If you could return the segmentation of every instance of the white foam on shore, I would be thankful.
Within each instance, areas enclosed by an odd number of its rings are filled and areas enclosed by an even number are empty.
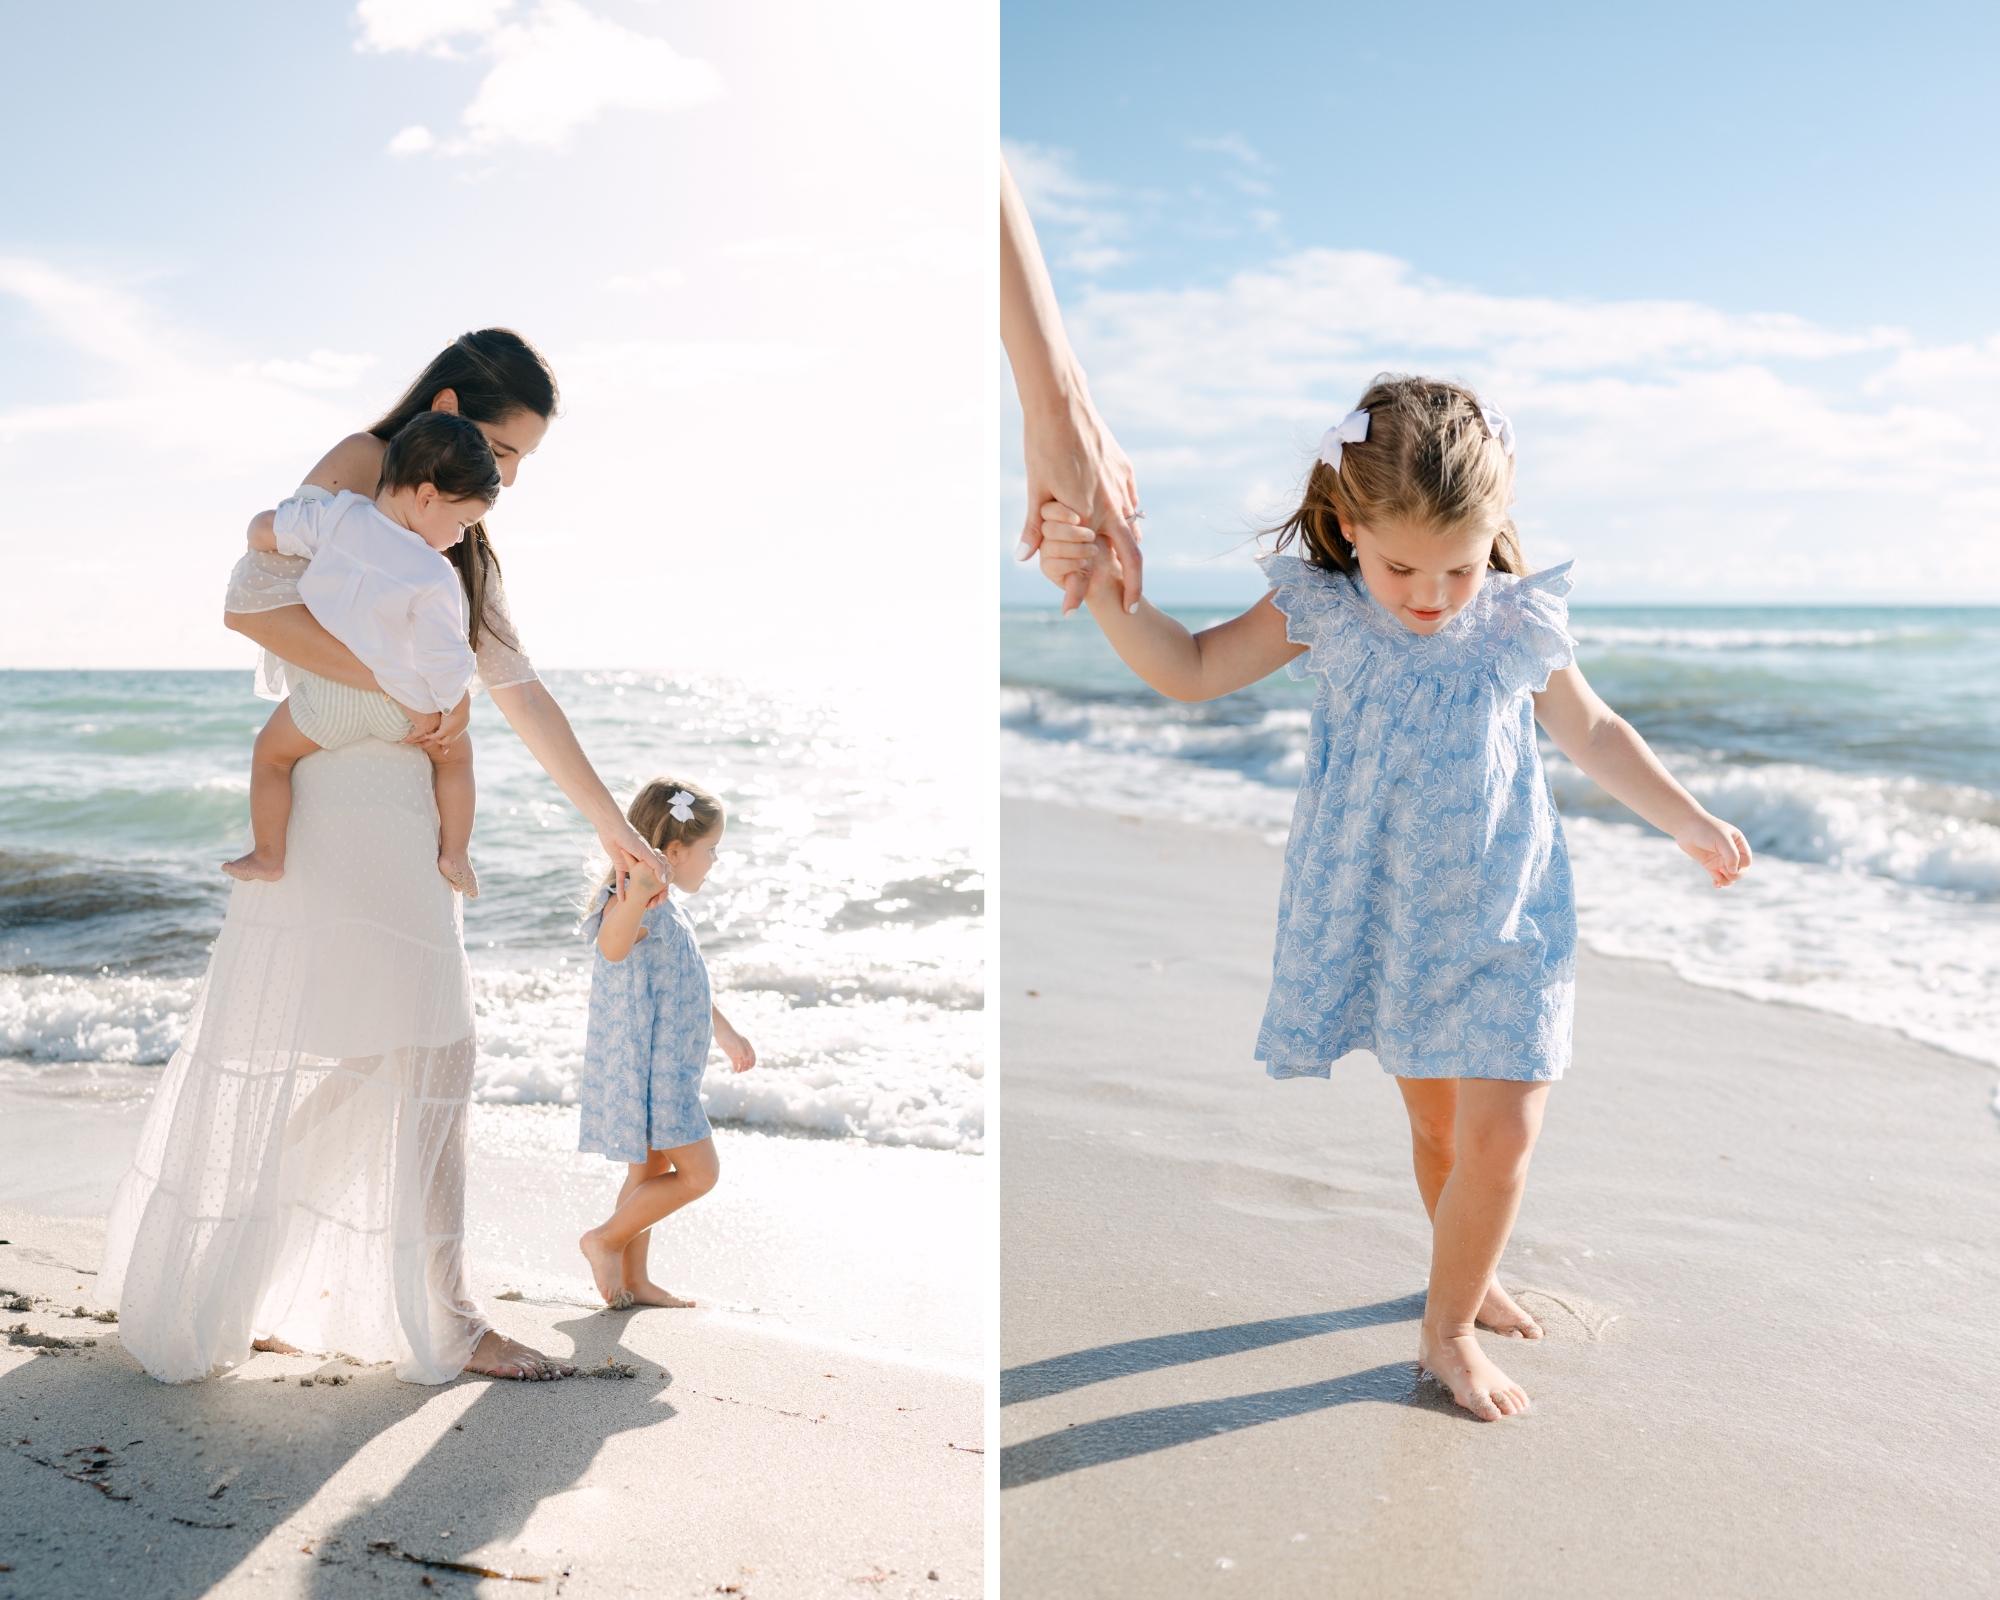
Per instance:
[[[703,1084],[710,1117],[750,1127],[831,1135],[873,1143],[973,1153],[984,1146],[984,1029],[980,1010],[903,993],[911,989],[959,1000],[978,993],[974,973],[960,969],[919,976],[897,966],[871,989],[864,961],[806,984],[798,969],[778,973],[796,980],[789,988],[756,984],[774,958],[761,949],[746,963],[745,988],[733,988],[730,964],[716,964],[717,1001],[759,1051],[759,1067],[739,1076],[716,1051]],[[13,1058],[5,1077],[25,1082],[72,1071],[75,1063],[103,1062],[156,1071],[178,1046],[199,989],[199,979],[0,975],[0,1055]],[[473,972],[480,1051],[475,1076],[474,1101],[500,1105],[576,1103],[588,1006],[588,966],[576,962],[565,967]],[[117,1079],[129,1094],[132,1073]],[[820,1003],[798,998],[809,988]]]

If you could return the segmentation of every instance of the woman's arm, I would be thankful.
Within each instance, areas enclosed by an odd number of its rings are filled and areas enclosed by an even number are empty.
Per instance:
[[[658,882],[667,881],[667,863],[631,826],[585,755],[563,710],[539,679],[522,683],[491,690],[492,698],[537,761],[594,828],[618,875],[618,894],[623,897],[628,875],[642,865]]]
[[[224,626],[247,637],[282,660],[327,679],[365,690],[377,691],[380,687],[371,671],[316,620],[302,603],[256,612],[224,612]]]
[[[1195,634],[1145,600],[1128,612],[1109,541],[1101,534],[1094,538],[1065,507],[1045,507],[1041,568],[1059,586],[1080,575],[1085,585],[1084,600],[1103,633],[1126,664],[1149,686],[1178,701],[1210,700],[1254,684],[1306,650],[1288,639],[1285,618],[1267,595],[1243,615]]]
[[[1552,672],[1546,689],[1535,697],[1536,717],[1561,752],[1609,794],[1677,842],[1678,847],[1709,871],[1716,888],[1733,883],[1751,865],[1751,850],[1741,832],[1707,812],[1667,770],[1634,729],[1594,692],[1575,665]]]
[[[1026,523],[1016,558],[1024,560],[1040,546],[1043,505],[1052,499],[1079,513],[1082,525],[1107,535],[1124,569],[1123,596],[1127,608],[1136,606],[1141,593],[1141,557],[1129,518],[1138,508],[1136,479],[1131,465],[1092,404],[1082,368],[1068,342],[1053,288],[1027,209],[1003,160],[1001,167],[1001,331],[1024,413],[1024,457],[1027,479]],[[1082,601],[1080,581],[1066,590],[1065,614]]]

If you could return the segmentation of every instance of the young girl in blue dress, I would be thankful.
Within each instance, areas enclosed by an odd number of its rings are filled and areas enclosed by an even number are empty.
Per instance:
[[[1571,874],[1534,727],[1605,790],[1670,837],[1723,887],[1751,862],[1743,835],[1705,811],[1582,678],[1567,633],[1568,564],[1529,576],[1508,511],[1514,475],[1512,424],[1456,383],[1384,376],[1324,439],[1299,511],[1277,530],[1277,550],[1260,561],[1272,591],[1242,616],[1195,635],[1144,601],[1127,613],[1112,549],[1057,503],[1044,508],[1041,568],[1056,584],[1083,573],[1091,614],[1124,661],[1154,689],[1181,701],[1209,700],[1257,682],[1281,666],[1318,681],[1303,778],[1286,853],[1272,988],[1256,1048],[1271,1077],[1320,1076],[1349,1051],[1370,1049],[1398,1082],[1411,1123],[1417,1184],[1433,1223],[1433,1256],[1418,1360],[1483,1421],[1523,1411],[1529,1397],[1482,1352],[1474,1327],[1535,1339],[1542,1331],[1499,1285],[1495,1273],[1517,1213],[1549,1086],[1569,1065],[1576,940]]]
[[[611,1217],[579,1239],[600,1294],[611,1305],[692,1306],[651,1281],[647,1261],[651,1226],[714,1188],[720,1169],[699,1089],[713,1038],[738,1073],[755,1066],[755,1051],[712,1003],[709,979],[690,918],[671,893],[697,894],[715,864],[725,825],[722,805],[709,791],[683,780],[660,778],[645,784],[627,811],[631,824],[667,861],[671,882],[662,884],[642,867],[630,877],[624,898],[614,898],[612,881],[601,885],[582,930],[595,944],[585,1057],[580,1084],[580,1150],[627,1163],[627,1175]]]

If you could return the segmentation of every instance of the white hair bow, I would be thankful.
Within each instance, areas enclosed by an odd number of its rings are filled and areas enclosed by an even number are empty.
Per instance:
[[[1365,442],[1369,431],[1370,414],[1364,410],[1351,411],[1337,426],[1327,430],[1320,443],[1317,459],[1338,473],[1341,466],[1343,444]]]
[[[1481,411],[1483,420],[1490,437],[1498,441],[1507,455],[1511,458],[1515,452],[1515,436],[1513,426],[1509,418],[1496,407],[1482,404]]]
[[[670,816],[677,822],[685,824],[692,819],[694,798],[690,793],[684,790],[677,790],[670,798]]]

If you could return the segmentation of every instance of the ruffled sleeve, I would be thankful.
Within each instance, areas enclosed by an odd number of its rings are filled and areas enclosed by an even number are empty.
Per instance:
[[[1354,613],[1355,583],[1345,575],[1317,568],[1290,554],[1276,553],[1258,558],[1257,563],[1272,587],[1270,599],[1285,617],[1287,641],[1307,646],[1307,652],[1287,663],[1288,676],[1302,680],[1312,675],[1345,677],[1367,651],[1366,641],[1359,636]]]
[[[1568,632],[1567,597],[1572,590],[1571,561],[1517,581],[1494,600],[1495,669],[1503,689],[1511,693],[1524,687],[1535,694],[1544,691],[1553,672],[1570,666],[1575,661],[1574,642]]]
[[[475,652],[477,675],[476,687],[490,691],[538,680],[538,674],[523,651],[506,604],[504,588],[496,566],[487,576],[478,645]]]

